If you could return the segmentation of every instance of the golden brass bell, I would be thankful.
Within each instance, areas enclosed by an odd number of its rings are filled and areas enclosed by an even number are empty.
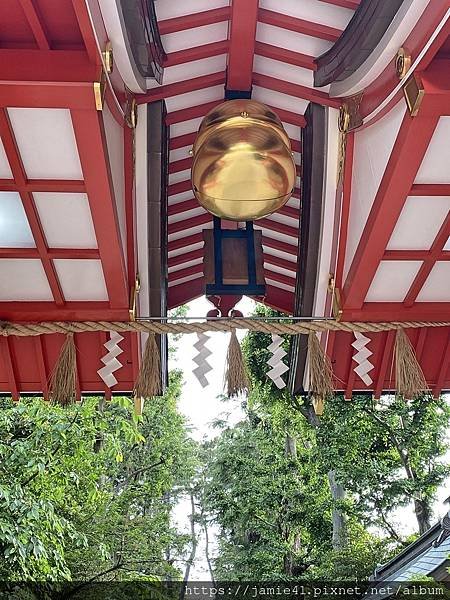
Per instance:
[[[203,120],[193,147],[193,162],[191,176],[193,191],[199,203],[214,216],[236,221],[248,221],[262,218],[276,211],[286,203],[292,194],[295,182],[296,171],[288,137],[278,116],[266,106],[253,100],[231,100],[221,104],[209,112]]]

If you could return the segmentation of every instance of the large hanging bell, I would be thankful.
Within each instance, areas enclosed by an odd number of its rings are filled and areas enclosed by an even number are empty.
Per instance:
[[[192,184],[194,193],[199,203],[213,215],[230,220],[239,221],[247,221],[259,219],[273,213],[285,204],[293,193],[296,171],[288,136],[278,116],[267,106],[252,100],[231,100],[221,104],[209,112],[202,121],[193,147]]]

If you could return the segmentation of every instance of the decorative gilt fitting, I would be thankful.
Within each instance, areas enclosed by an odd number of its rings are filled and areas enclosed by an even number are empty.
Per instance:
[[[130,293],[130,297],[129,314],[130,321],[136,321],[137,305],[137,296],[140,290],[140,281],[139,274],[136,274],[135,283]]]
[[[422,82],[419,75],[415,74],[405,83],[403,90],[408,109],[410,113],[411,117],[415,117],[419,112],[425,93]]]
[[[105,73],[102,69],[101,79],[97,82],[93,82],[93,86],[95,105],[97,111],[102,111],[103,109],[104,100],[106,88],[106,80]]]
[[[347,104],[344,104],[340,106],[338,122],[339,131],[342,133],[347,133],[349,129],[350,123],[350,116],[349,109]]]
[[[412,62],[411,55],[405,48],[401,47],[398,51],[395,60],[395,67],[398,78],[401,80],[406,76],[411,66]]]
[[[328,291],[332,296],[332,309],[334,318],[339,321],[342,315],[342,308],[341,297],[339,288],[336,287],[335,282],[335,278],[333,274],[329,274],[328,285]]]
[[[138,116],[137,109],[137,105],[136,101],[134,97],[128,97],[127,101],[125,118],[127,123],[130,128],[135,129],[137,125],[137,120]]]
[[[108,74],[113,72],[113,52],[112,45],[110,41],[109,40],[106,44],[105,49],[102,53],[103,61],[105,69]]]

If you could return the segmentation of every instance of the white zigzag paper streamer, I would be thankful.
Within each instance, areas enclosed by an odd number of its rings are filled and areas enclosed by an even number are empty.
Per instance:
[[[198,365],[193,371],[193,373],[203,388],[209,385],[209,383],[206,374],[212,370],[212,368],[207,360],[212,353],[206,346],[207,341],[210,339],[209,336],[203,333],[197,334],[198,341],[194,345],[197,351],[197,354],[192,361]]]
[[[97,372],[100,377],[109,388],[110,388],[117,384],[117,380],[113,373],[123,366],[121,362],[117,358],[123,351],[118,344],[124,339],[118,332],[110,331],[110,339],[103,346],[109,351],[105,356],[101,358],[101,361],[105,366],[99,369]]]
[[[358,332],[354,332],[355,340],[352,344],[352,347],[357,351],[352,358],[358,365],[354,368],[355,372],[367,386],[373,384],[373,380],[368,373],[373,370],[374,366],[368,359],[373,353],[366,345],[371,341],[369,338]]]
[[[272,353],[272,357],[267,362],[268,365],[273,368],[266,374],[271,379],[278,389],[282,389],[286,387],[286,384],[281,376],[290,368],[285,365],[282,359],[287,355],[286,351],[282,348],[283,339],[280,335],[272,334],[272,344],[269,345],[268,350]]]

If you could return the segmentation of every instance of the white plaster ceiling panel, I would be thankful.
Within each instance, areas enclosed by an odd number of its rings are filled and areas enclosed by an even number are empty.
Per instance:
[[[296,274],[296,266],[294,262],[292,265],[292,269],[286,269],[277,265],[271,263],[267,261],[267,254],[264,258],[264,267],[269,270],[275,273],[278,273],[285,276],[296,279],[295,278]]]
[[[381,261],[377,271],[367,294],[365,302],[402,302],[410,288],[422,264],[422,261]]]
[[[351,198],[344,272],[344,277],[346,277],[355,253],[372,206],[391,153],[406,110],[405,102],[399,102],[388,114],[375,124],[355,134],[355,141],[353,167],[352,192]]]
[[[297,237],[292,237],[278,231],[274,231],[273,229],[269,229],[259,225],[257,220],[254,225],[255,230],[259,230],[263,231],[263,235],[269,238],[283,242],[292,245],[297,246]]]
[[[186,191],[172,196],[169,196],[169,205],[173,205],[190,199],[193,197],[193,193],[191,189],[190,189]]]
[[[450,251],[450,237],[449,237],[443,249],[445,250],[443,251]]]
[[[169,268],[168,271],[170,273],[174,273],[181,270],[198,265],[203,263],[203,257],[200,257],[200,258],[184,262]]]
[[[281,289],[285,291],[293,292],[295,291],[295,287],[294,285],[292,286],[276,281],[270,277],[270,275],[268,271],[266,271],[265,276],[266,284],[269,285],[273,286],[275,288]]]
[[[176,257],[186,252],[190,252],[199,249],[203,248],[204,244],[204,242],[203,241],[195,244],[188,244],[184,247],[173,250],[168,253],[169,257]]]
[[[178,32],[168,34],[161,36],[163,46],[166,53],[174,52],[218,41],[226,40],[228,36],[228,21],[188,29]]]
[[[197,132],[202,121],[203,117],[192,119],[184,121],[170,125],[170,138],[176,137],[187,134]]]
[[[170,151],[169,160],[171,163],[189,157],[189,150],[190,150],[192,146],[191,145],[189,146],[183,146],[185,147],[175,149]]]
[[[175,96],[166,98],[167,111],[171,112],[195,106],[216,100],[223,100],[224,94],[224,85],[219,85]]]
[[[292,262],[293,269],[296,270],[296,266],[297,260],[296,254],[287,253],[271,247],[267,246],[263,242],[263,249],[265,254],[273,256]]]
[[[278,108],[294,112],[297,114],[304,114],[309,103],[309,101],[261,87],[257,86],[253,86],[252,98],[270,106],[276,109]]]
[[[291,124],[291,123],[282,122],[282,124],[286,132],[290,138],[291,139],[300,141],[301,134],[301,130],[300,126]],[[276,106],[275,108],[275,113],[276,111]],[[295,162],[297,163],[295,164],[301,164],[299,163]]]
[[[12,179],[12,174],[9,163],[7,159],[4,147],[2,142],[0,138],[0,178],[5,179]]]
[[[417,302],[450,302],[450,261],[441,261],[436,262],[431,272],[416,299]]]
[[[344,30],[355,11],[326,3],[320,0],[283,0],[283,3],[278,0],[260,0],[260,8],[266,9],[291,16],[311,22],[325,25]]]
[[[12,247],[16,248],[25,247],[35,247],[33,236],[26,216],[20,196],[17,192],[0,192],[0,247]]]
[[[190,170],[186,170],[184,171],[180,171],[175,173],[169,174],[169,184],[172,184],[184,181],[190,180],[191,176],[191,172]]]
[[[7,282],[7,285],[0,285],[0,301],[53,301],[53,296],[42,264],[39,259],[0,259],[0,281]]]
[[[387,247],[388,250],[429,250],[435,239],[446,217],[450,210],[450,197],[408,197]]]
[[[262,42],[275,46],[312,56],[317,57],[324,53],[332,47],[333,43],[322,39],[309,36],[285,29],[263,23],[257,23],[256,40]]]
[[[191,210],[185,211],[184,212],[169,216],[168,219],[169,224],[176,223],[181,221],[188,220],[201,215],[206,214],[206,210],[200,206],[199,206]]]
[[[257,73],[283,80],[288,82],[312,88],[314,87],[313,74],[312,70],[296,66],[261,56],[255,55],[253,65],[253,71]]]
[[[230,0],[156,0],[155,4],[155,8],[158,20],[159,21],[196,13],[218,8],[226,7],[230,5]]]
[[[207,75],[223,71],[226,69],[226,62],[227,54],[214,56],[200,60],[192,61],[178,65],[164,68],[163,84],[169,84],[193,78]]]
[[[441,117],[439,121],[416,178],[416,183],[450,183],[450,172],[448,147],[450,136],[450,117]]]
[[[64,296],[67,301],[104,301],[108,300],[108,296],[105,283],[101,262],[100,260],[80,259],[56,259],[53,261]]]
[[[31,179],[58,179],[81,180],[83,176],[69,109],[21,108],[9,108],[8,112],[11,122],[27,177]]]
[[[169,234],[168,238],[170,242],[171,241],[175,241],[184,238],[190,237],[198,233],[200,233],[205,229],[212,229],[213,225],[212,220],[200,226],[189,227],[189,225],[187,222],[187,228],[184,230],[175,233]]]
[[[111,170],[115,201],[123,251],[126,259],[127,253],[126,215],[125,204],[125,179],[124,156],[124,140],[123,129],[114,118],[106,104],[105,105],[102,112],[105,130],[108,154]]]
[[[97,248],[97,242],[87,195],[83,193],[36,192],[33,194],[47,243],[50,248]]]

